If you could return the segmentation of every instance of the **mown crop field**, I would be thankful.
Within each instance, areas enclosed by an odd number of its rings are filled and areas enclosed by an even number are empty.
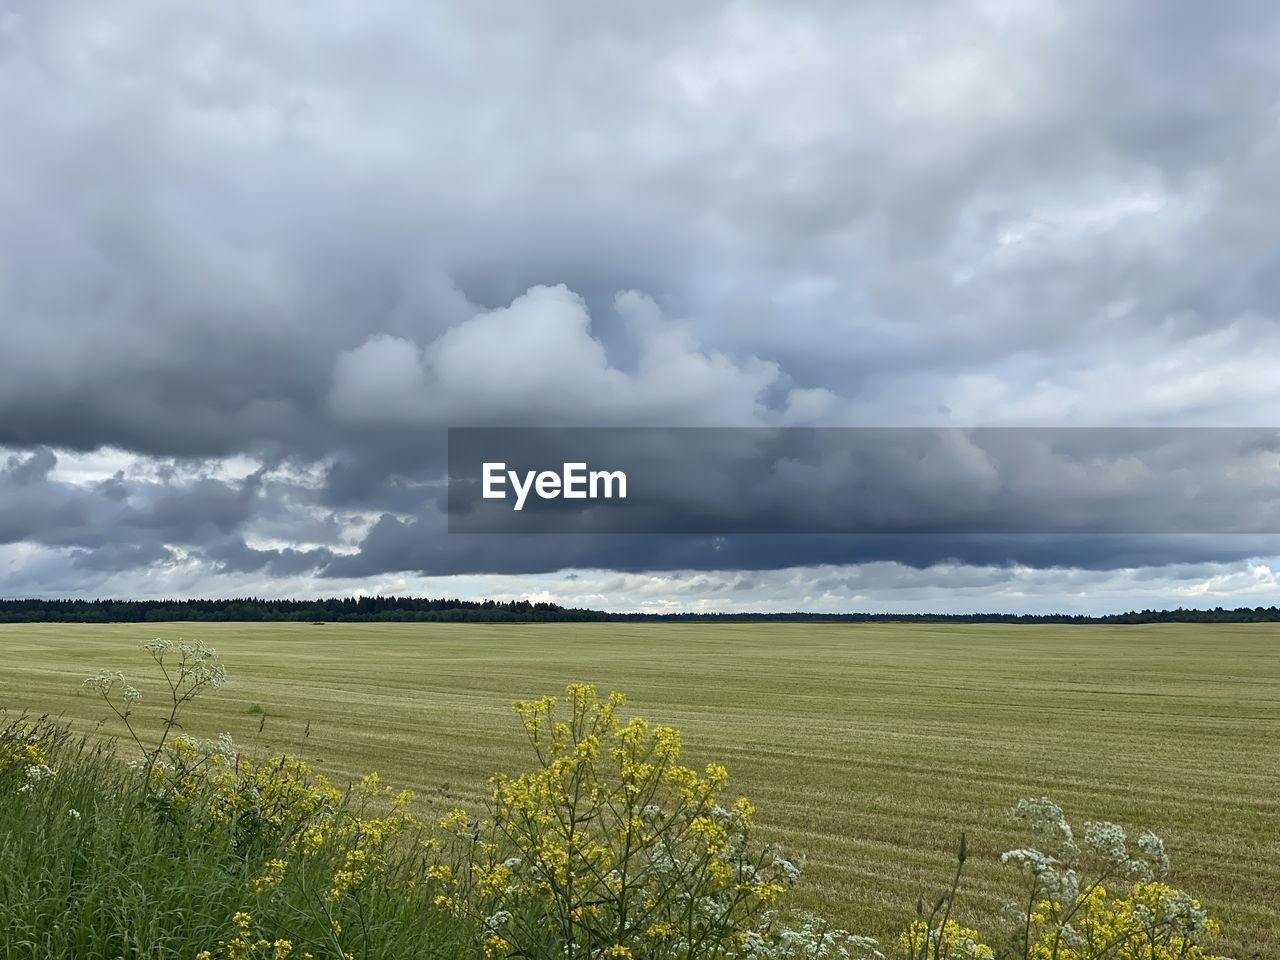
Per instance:
[[[1280,625],[1022,626],[997,625],[617,624],[518,625],[185,623],[140,625],[0,625],[0,705],[11,711],[63,714],[87,731],[103,715],[102,703],[77,694],[81,678],[105,668],[141,679],[144,731],[156,730],[158,705],[139,643],[154,636],[205,640],[218,648],[232,680],[193,708],[186,732],[204,737],[228,730],[249,750],[298,752],[341,780],[376,769],[389,781],[414,789],[425,807],[481,804],[489,773],[523,769],[528,753],[510,701],[559,691],[576,679],[627,693],[628,711],[681,728],[688,759],[725,763],[738,790],[756,801],[758,825],[808,863],[796,900],[857,931],[890,938],[924,895],[945,886],[959,832],[968,830],[970,857],[965,883],[969,920],[993,914],[1014,881],[997,856],[1025,839],[1004,823],[1004,812],[1019,796],[1051,796],[1075,819],[1110,819],[1163,834],[1174,862],[1175,882],[1202,897],[1227,927],[1224,950],[1241,958],[1280,955]]]

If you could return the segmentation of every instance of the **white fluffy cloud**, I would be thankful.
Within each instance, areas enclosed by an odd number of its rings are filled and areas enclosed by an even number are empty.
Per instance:
[[[586,301],[562,285],[533,287],[504,308],[477,313],[423,346],[404,338],[377,335],[335,359],[329,403],[334,416],[344,422],[363,425],[412,424],[424,426],[535,423],[541,424],[746,425],[816,419],[828,413],[833,395],[824,389],[785,390],[783,374],[777,364],[750,357],[737,360],[697,343],[690,325],[667,318],[653,300],[632,290],[617,295],[612,306],[630,339],[634,360],[626,370],[612,361],[604,343],[594,333]],[[769,406],[770,391],[778,391],[774,406]]]

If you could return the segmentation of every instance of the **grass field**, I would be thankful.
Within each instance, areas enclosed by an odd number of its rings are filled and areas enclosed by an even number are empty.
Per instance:
[[[196,707],[187,732],[205,737],[228,729],[244,746],[301,753],[340,778],[375,770],[437,807],[480,803],[489,773],[522,768],[528,762],[511,699],[561,692],[566,681],[581,680],[628,693],[630,711],[681,728],[688,757],[726,763],[737,788],[757,802],[759,824],[809,864],[796,900],[857,931],[890,938],[916,903],[945,884],[959,832],[969,830],[968,910],[973,918],[996,909],[1013,878],[995,863],[1000,852],[1023,839],[1003,822],[1003,813],[1019,796],[1051,795],[1074,820],[1111,819],[1162,833],[1173,857],[1177,882],[1201,896],[1228,928],[1224,948],[1238,957],[1280,957],[1280,625],[1023,626],[985,625],[633,624],[515,625],[186,623],[139,625],[0,625],[0,707],[65,715],[85,729],[102,715],[101,704],[77,694],[80,679],[102,668],[141,674],[149,664],[137,644],[154,636],[205,640],[219,649],[232,680]]]

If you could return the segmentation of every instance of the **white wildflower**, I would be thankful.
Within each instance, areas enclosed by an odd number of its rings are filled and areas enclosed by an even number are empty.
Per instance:
[[[504,910],[500,910],[484,919],[484,925],[488,930],[495,931],[510,921],[512,916],[511,912]]]
[[[800,868],[790,861],[781,857],[775,857],[772,862],[772,866],[783,873],[789,882],[794,883],[799,879],[801,872]]]
[[[1132,867],[1127,847],[1127,836],[1122,826],[1107,821],[1090,821],[1085,823],[1084,847],[1087,852],[1109,864],[1129,871]]]
[[[1041,893],[1048,897],[1066,902],[1074,901],[1079,891],[1079,877],[1075,870],[1068,867],[1057,859],[1036,849],[1021,848],[1005,852],[1000,859],[1002,863],[1011,864],[1033,877]]]
[[[1138,848],[1151,863],[1156,872],[1162,874],[1168,871],[1170,866],[1170,861],[1161,838],[1149,830],[1141,835],[1137,842]]]
[[[1165,921],[1171,930],[1186,938],[1203,938],[1209,934],[1209,919],[1207,911],[1201,907],[1199,902],[1183,891],[1176,891],[1162,897],[1165,914]]]
[[[102,671],[97,674],[84,680],[81,688],[87,693],[108,698],[118,684],[123,698],[129,706],[142,700],[141,692],[128,683],[123,674],[119,672],[113,673]]]
[[[879,942],[872,938],[852,935],[848,931],[831,927],[820,919],[811,915],[802,914],[795,919],[798,925],[782,927],[776,934],[772,942],[758,938],[750,955],[773,960],[871,960],[883,960],[884,954],[878,950]]]
[[[1019,848],[1004,852],[1001,857],[1001,863],[1011,864],[1037,877],[1056,870],[1060,863],[1054,858],[1035,849],[1029,848]]]
[[[219,735],[216,744],[216,753],[226,761],[233,764],[237,757],[234,741],[230,733],[225,732]]]
[[[743,933],[739,951],[742,956],[753,958],[763,958],[770,957],[772,953],[771,944],[762,934],[754,930],[750,930]]]
[[[1066,819],[1061,807],[1048,798],[1021,798],[1009,814],[1011,820],[1018,823],[1025,823],[1035,835],[1043,839],[1069,841],[1073,840],[1073,831]]]

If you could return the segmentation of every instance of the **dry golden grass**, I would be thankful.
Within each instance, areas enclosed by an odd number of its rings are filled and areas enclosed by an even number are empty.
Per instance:
[[[1014,878],[995,863],[1001,851],[1021,840],[1003,821],[1004,810],[1022,795],[1051,795],[1076,819],[1111,819],[1162,833],[1174,858],[1175,881],[1201,896],[1228,928],[1223,948],[1241,958],[1280,955],[1280,625],[1023,626],[989,625],[622,624],[522,625],[184,623],[140,625],[0,625],[0,707],[97,721],[101,704],[77,694],[79,679],[102,668],[140,674],[148,663],[137,644],[154,636],[205,640],[219,649],[232,681],[195,708],[189,732],[204,736],[227,730],[255,749],[299,752],[341,778],[375,770],[436,806],[478,803],[490,772],[524,767],[527,759],[510,700],[558,691],[575,679],[628,693],[630,711],[680,727],[690,758],[725,762],[737,788],[757,802],[759,824],[809,864],[797,899],[853,930],[891,937],[921,894],[943,886],[959,832],[969,831],[971,864],[965,885],[969,919],[980,920],[1000,903]]]

